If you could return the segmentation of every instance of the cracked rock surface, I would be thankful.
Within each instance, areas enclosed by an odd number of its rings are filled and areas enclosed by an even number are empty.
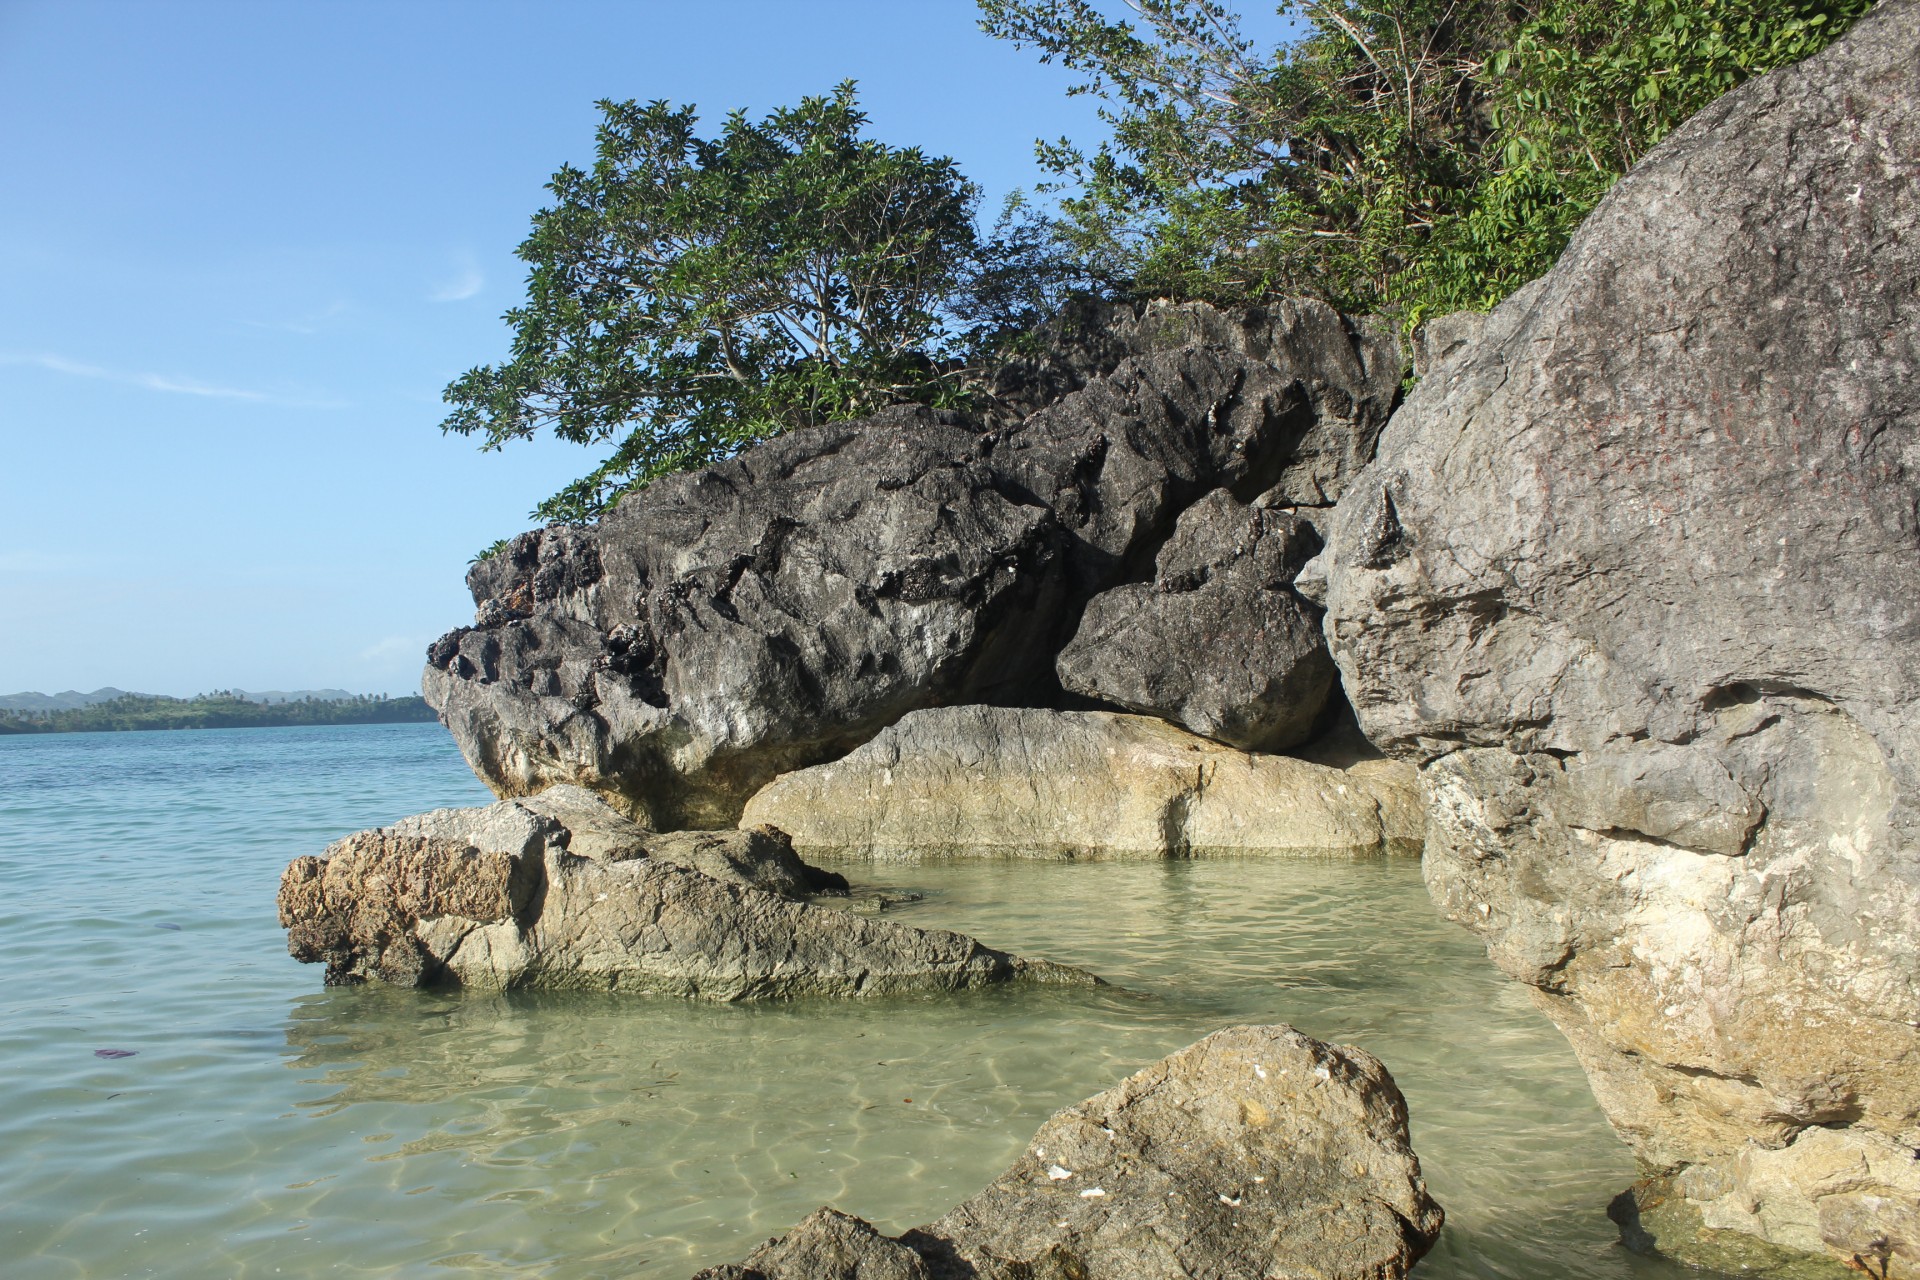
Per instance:
[[[890,1239],[856,1218],[825,1208],[737,1264],[704,1270],[694,1280],[1245,1280],[1250,1277],[1313,1277],[1317,1280],[1399,1280],[1437,1238],[1444,1214],[1428,1194],[1408,1138],[1406,1105],[1384,1065],[1361,1050],[1317,1042],[1284,1025],[1223,1029],[1047,1120],[1016,1164],[988,1187],[929,1226]]]
[[[683,832],[662,836],[640,828],[581,788],[559,787],[534,797],[480,808],[439,810],[337,841],[322,857],[296,858],[283,874],[278,909],[295,959],[325,963],[330,986],[376,979],[397,985],[614,990],[721,1000],[862,995],[973,988],[1016,980],[1091,985],[1098,981],[1080,970],[1008,955],[957,933],[908,927],[811,904],[808,893],[847,889],[841,877],[804,865],[778,831]]]
[[[1920,187],[1920,3],[1888,0],[1825,53],[1739,87],[1667,138],[1592,213],[1555,269],[1478,324],[1458,324],[1422,350],[1429,367],[1328,525],[1328,550],[1300,578],[1325,604],[1329,643],[1366,735],[1391,754],[1419,763],[1430,808],[1426,871],[1434,895],[1568,1034],[1609,1117],[1645,1163],[1663,1223],[1651,1243],[1713,1265],[1728,1234],[1900,1278],[1920,1276],[1920,746]]]

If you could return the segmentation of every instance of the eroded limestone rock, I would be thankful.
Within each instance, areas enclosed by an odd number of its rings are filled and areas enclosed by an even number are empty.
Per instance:
[[[1112,366],[1013,425],[988,430],[949,414],[907,409],[779,437],[713,467],[656,481],[589,529],[551,528],[524,535],[470,572],[477,621],[434,642],[422,686],[478,775],[501,796],[528,795],[565,782],[587,786],[653,828],[732,826],[746,798],[778,774],[844,754],[911,709],[937,704],[1042,702],[1056,694],[1052,662],[1086,599],[1137,572],[1187,505],[1221,487],[1247,498],[1275,489],[1292,502],[1328,502],[1367,456],[1399,386],[1399,349],[1385,329],[1353,324],[1322,304],[1296,303],[1237,320],[1204,308],[1183,308]]]
[[[1375,758],[1340,767],[1282,756],[1244,754],[1152,718],[1124,714],[968,706],[916,711],[839,761],[782,776],[747,804],[742,823],[778,825],[803,855],[908,860],[929,857],[1132,858],[1301,853],[1417,853],[1422,829],[1420,797],[1409,765]]]
[[[1443,347],[1331,521],[1328,550],[1300,579],[1325,596],[1328,639],[1367,735],[1394,755],[1420,762],[1432,813],[1425,866],[1436,900],[1474,931],[1570,1037],[1609,1116],[1649,1168],[1706,1223],[1899,1277],[1920,1276],[1920,1160],[1888,1155],[1920,1148],[1920,647],[1920,395],[1920,185],[1920,4],[1888,0],[1825,53],[1736,89],[1654,150],[1589,217],[1555,270]]]
[[[812,996],[858,996],[972,988],[1016,979],[1087,984],[1097,981],[1081,971],[1001,953],[957,933],[913,928],[811,905],[806,893],[846,882],[800,863],[782,834],[773,830],[657,834],[646,832],[580,788],[560,788],[536,797],[473,809],[441,810],[340,840],[322,858],[296,858],[283,875],[278,908],[295,959],[326,962],[329,985],[376,979],[406,986],[448,983],[481,988],[535,987],[614,990],[726,1000]]]
[[[708,1269],[695,1280],[849,1280],[975,1277],[979,1280],[1244,1280],[1248,1277],[1312,1276],[1319,1280],[1398,1280],[1426,1252],[1442,1227],[1442,1210],[1428,1195],[1408,1139],[1405,1103],[1383,1065],[1359,1049],[1323,1044],[1284,1026],[1224,1029],[1047,1120],[1015,1165],[983,1191],[935,1222],[892,1240],[849,1216],[824,1209],[735,1266]]]

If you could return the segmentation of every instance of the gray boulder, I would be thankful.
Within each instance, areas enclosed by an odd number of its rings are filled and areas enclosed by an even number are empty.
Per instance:
[[[277,905],[295,959],[325,963],[330,986],[377,979],[391,984],[615,990],[720,1000],[871,995],[973,988],[1017,979],[1090,985],[1098,980],[1078,970],[1015,957],[946,931],[915,929],[811,904],[807,891],[846,883],[798,862],[784,836],[773,830],[657,835],[642,830],[580,788],[559,788],[538,797],[473,809],[440,810],[340,840],[321,857],[295,858],[283,876]]]
[[[1204,736],[1247,750],[1278,751],[1310,739],[1337,675],[1321,634],[1319,610],[1292,591],[1293,576],[1321,547],[1314,528],[1292,511],[1268,505],[1273,494],[1246,505],[1219,489],[1185,510],[1157,558],[1153,581],[1116,587],[1089,601],[1076,634],[1055,661],[1061,687],[1075,694],[1170,720]]]
[[[1047,1120],[1016,1164],[986,1189],[930,1225],[890,1240],[859,1220],[825,1209],[737,1265],[704,1270],[695,1280],[952,1280],[1238,1280],[1266,1276],[1311,1276],[1319,1280],[1393,1280],[1406,1274],[1439,1234],[1443,1211],[1428,1195],[1408,1139],[1406,1106],[1385,1067],[1361,1050],[1317,1042],[1283,1025],[1222,1030]]]
[[[1306,303],[1279,307],[1253,327],[1206,309],[1180,312],[1195,341],[1143,350],[1015,425],[985,431],[950,414],[908,409],[777,438],[715,467],[654,482],[589,529],[551,528],[526,534],[469,573],[477,620],[433,644],[422,688],[477,773],[503,797],[579,783],[654,828],[729,826],[750,794],[778,774],[844,754],[911,709],[935,704],[1044,702],[1058,695],[1051,664],[1083,602],[1142,566],[1188,504],[1223,486],[1247,498],[1272,489],[1326,502],[1369,451],[1397,388],[1401,363],[1390,336]]]
[[[1678,130],[1613,190],[1552,271],[1439,352],[1331,522],[1328,550],[1300,579],[1326,601],[1326,633],[1367,736],[1421,767],[1430,807],[1426,869],[1434,895],[1566,1031],[1608,1113],[1669,1199],[1685,1204],[1701,1227],[1656,1242],[1705,1262],[1725,1261],[1703,1242],[1735,1232],[1893,1277],[1920,1276],[1920,1160],[1920,722],[1920,325],[1920,184],[1920,3],[1888,0],[1825,53],[1740,87]]]

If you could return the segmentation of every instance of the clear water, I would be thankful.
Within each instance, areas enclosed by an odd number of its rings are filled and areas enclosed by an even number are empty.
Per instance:
[[[323,990],[318,969],[288,960],[272,904],[281,866],[342,833],[427,808],[487,800],[438,726],[399,725],[0,738],[0,1273],[12,1278],[401,1276],[676,1277],[735,1256],[827,1201],[897,1230],[934,1217],[1000,1172],[1048,1114],[1223,1024],[1281,1020],[1381,1055],[1410,1097],[1417,1146],[1450,1223],[1420,1280],[1698,1276],[1618,1249],[1602,1207],[1634,1174],[1562,1041],[1487,964],[1471,938],[1436,917],[1412,864],[1346,861],[885,867],[878,882],[927,894],[896,918],[968,929],[994,944],[1091,967],[1120,986],[1100,993],[1043,989],[876,1003],[717,1007],[614,996]]]

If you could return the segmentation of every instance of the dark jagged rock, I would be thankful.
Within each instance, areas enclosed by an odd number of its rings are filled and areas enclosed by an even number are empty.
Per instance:
[[[1145,570],[1183,508],[1218,487],[1248,498],[1277,487],[1293,501],[1328,502],[1370,450],[1400,380],[1398,349],[1382,330],[1354,326],[1323,305],[1285,304],[1253,321],[1198,307],[1147,313],[1154,335],[1101,376],[1012,426],[985,432],[950,414],[911,409],[780,437],[719,465],[654,482],[590,529],[552,528],[523,535],[470,573],[477,621],[434,642],[422,686],[478,774],[500,795],[532,794],[556,783],[580,783],[655,828],[727,826],[750,794],[780,773],[842,755],[911,709],[948,703],[1043,703],[1058,696],[1052,661],[1089,596]]]
[[[1328,636],[1367,736],[1394,754],[1421,762],[1430,805],[1426,869],[1436,900],[1478,934],[1570,1037],[1609,1116],[1647,1166],[1668,1223],[1690,1214],[1700,1229],[1660,1231],[1659,1245],[1715,1262],[1700,1240],[1734,1231],[1894,1278],[1920,1275],[1920,741],[1920,186],[1920,3],[1888,0],[1821,55],[1743,85],[1669,136],[1594,211],[1553,272],[1512,299],[1430,370],[1381,438],[1379,458],[1342,500],[1324,556],[1303,574],[1324,592]]]
[[[1313,527],[1291,511],[1274,509],[1263,499],[1248,506],[1219,489],[1185,510],[1158,556],[1153,581],[1116,587],[1090,601],[1075,635],[1055,663],[1061,686],[1070,692],[1173,721],[1192,731],[1245,750],[1277,751],[1308,740],[1334,684],[1336,671],[1321,634],[1319,611],[1291,590],[1295,574],[1321,547]]]
[[[1406,362],[1391,324],[1373,320],[1344,321],[1322,302],[1287,298],[1266,306],[1226,312],[1201,303],[1084,303],[1072,306],[1044,329],[1037,354],[1008,362],[995,373],[993,420],[1009,426],[1114,372],[1127,357],[1208,346],[1246,357],[1300,383],[1326,427],[1301,439],[1295,459],[1315,461],[1296,470],[1288,501],[1311,506],[1336,500],[1347,477],[1370,459],[1376,439],[1397,394]],[[1328,341],[1344,329],[1350,334],[1351,342]]]
[[[803,865],[777,830],[656,834],[643,830],[582,789],[562,786],[535,797],[480,808],[440,810],[340,840],[321,857],[296,858],[283,875],[278,908],[295,959],[325,963],[330,986],[376,979],[396,985],[598,989],[728,1000],[806,996],[862,996],[970,988],[1017,980],[1093,985],[1097,980],[1078,970],[1008,955],[955,933],[906,927],[810,904],[808,892],[846,882]]]
[[[1310,1276],[1320,1280],[1394,1280],[1405,1275],[1438,1235],[1444,1215],[1428,1195],[1408,1139],[1405,1103],[1383,1065],[1362,1050],[1320,1043],[1284,1026],[1230,1028],[1214,1034],[1048,1120],[1013,1167],[977,1195],[932,1224],[893,1239],[844,1214],[824,1209],[738,1264],[705,1270],[694,1280],[1193,1280]]]

